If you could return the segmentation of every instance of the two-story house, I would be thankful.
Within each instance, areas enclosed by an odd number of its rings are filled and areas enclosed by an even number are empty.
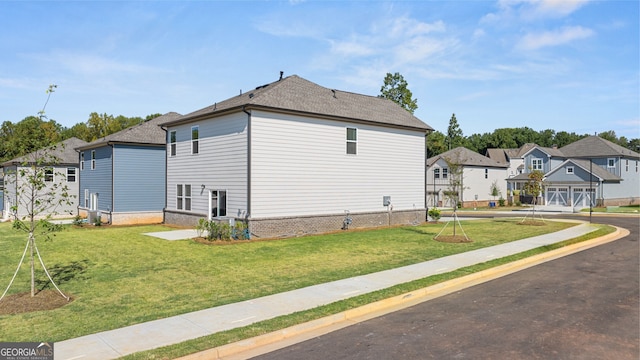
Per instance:
[[[22,176],[23,171],[29,173],[32,166],[45,167],[44,177],[45,189],[51,189],[59,195],[64,191],[69,197],[56,197],[48,207],[39,212],[38,217],[45,217],[50,215],[54,217],[68,217],[77,214],[79,184],[77,155],[74,148],[87,143],[83,140],[73,137],[52,146],[35,151],[0,164],[4,187],[3,192],[2,219],[8,220],[16,217],[20,218],[29,214],[28,206],[30,202],[40,200],[35,198],[30,194],[31,186],[27,176]],[[45,194],[44,190],[39,188],[38,193]]]
[[[487,206],[494,203],[498,199],[492,195],[492,190],[495,185],[498,195],[506,197],[506,179],[509,167],[509,162],[499,162],[463,147],[459,147],[427,159],[427,206],[443,207],[454,207],[456,198],[462,207]]]
[[[620,146],[597,136],[589,136],[558,149],[535,146],[524,154],[524,172],[518,176],[508,179],[511,188],[522,188],[523,184],[529,181],[529,174],[535,170],[542,171],[545,175],[543,182],[543,193],[539,203],[549,205],[580,208],[592,206],[602,206],[632,204],[640,202],[640,174],[638,170],[640,154]]]
[[[77,152],[75,161],[79,164],[79,213],[93,222],[99,217],[102,222],[119,225],[128,224],[162,223],[165,204],[166,136],[159,124],[179,118],[180,114],[171,112],[158,117],[109,135],[84,145],[76,147]]]
[[[162,125],[167,131],[167,166],[165,222],[176,224],[195,224],[199,218],[248,222],[252,236],[279,237],[340,230],[348,217],[352,227],[368,227],[423,222],[426,218],[425,187],[426,135],[432,128],[390,100],[327,88],[293,75],[219,102]]]

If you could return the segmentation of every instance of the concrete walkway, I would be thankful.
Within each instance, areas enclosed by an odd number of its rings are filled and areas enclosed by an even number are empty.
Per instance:
[[[55,360],[89,359],[94,360],[114,359],[125,355],[178,343],[232,329],[295,312],[302,311],[400,284],[518,253],[583,235],[595,230],[594,226],[585,223],[551,234],[529,238],[394,269],[313,286],[237,303],[217,307],[85,336],[55,343]]]

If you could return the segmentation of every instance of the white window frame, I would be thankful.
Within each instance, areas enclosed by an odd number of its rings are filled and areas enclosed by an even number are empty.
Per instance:
[[[539,158],[532,158],[531,161],[531,169],[534,170],[538,170],[542,171],[543,169],[543,159]]]
[[[84,170],[84,165],[85,157],[84,152],[83,150],[80,154],[80,169],[81,171]]]
[[[169,156],[171,157],[176,156],[177,152],[177,131],[173,130],[169,132]]]
[[[93,150],[91,152],[91,170],[95,170],[96,166],[96,152],[97,151]]]
[[[484,170],[484,178],[487,179],[488,179],[488,170],[486,167]]]
[[[210,190],[209,199],[209,220],[214,218],[218,218],[227,216],[228,204],[228,191],[225,189],[219,189],[215,190]],[[221,208],[224,211],[220,211]]]
[[[448,179],[448,168],[442,168],[442,179]]]
[[[89,189],[85,189],[84,192],[84,207],[88,209],[89,207],[89,198],[90,196]]]
[[[54,182],[55,180],[55,173],[53,168],[49,167],[44,169],[44,182]]]
[[[349,155],[357,155],[357,147],[358,129],[354,127],[346,127],[346,154]],[[353,135],[355,135],[353,139],[350,138],[350,133],[351,131]]]
[[[70,168],[67,168],[66,181],[70,183],[75,183],[77,180],[77,173],[76,168],[72,167],[68,167]],[[73,180],[70,180],[70,178],[73,178]]]
[[[184,191],[183,184],[177,184],[176,189],[176,209],[179,210],[183,210],[184,206]]]
[[[195,155],[199,154],[199,127],[200,126],[196,125],[191,127],[191,155]],[[196,135],[194,138],[194,130]]]
[[[439,179],[440,177],[440,168],[435,168],[433,169],[434,175],[434,179]]]
[[[185,184],[184,187],[184,210],[187,211],[191,211],[192,207],[192,188],[191,184]]]
[[[574,166],[567,166],[566,169],[566,174],[575,174],[574,170]]]
[[[615,158],[608,158],[607,161],[607,168],[615,168]]]

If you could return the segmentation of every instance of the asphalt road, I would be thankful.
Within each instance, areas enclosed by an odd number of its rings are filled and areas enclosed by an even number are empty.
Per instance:
[[[636,217],[594,217],[594,222],[609,223],[629,229],[632,233],[625,238],[553,261],[393,313],[348,327],[256,358],[285,360],[290,359],[545,359],[640,359],[640,305],[639,300],[640,260],[640,219]]]

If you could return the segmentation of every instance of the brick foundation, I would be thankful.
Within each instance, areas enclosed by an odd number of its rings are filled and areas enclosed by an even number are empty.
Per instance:
[[[282,217],[251,219],[248,220],[252,237],[263,238],[282,238],[324,233],[342,230],[346,214],[333,214],[331,215],[323,215],[292,217]],[[347,229],[371,228],[394,225],[420,224],[426,220],[426,209],[421,209],[403,211],[354,213],[348,214],[352,221]],[[204,215],[165,211],[165,223],[175,225],[190,227],[195,227],[199,219],[207,217]]]

